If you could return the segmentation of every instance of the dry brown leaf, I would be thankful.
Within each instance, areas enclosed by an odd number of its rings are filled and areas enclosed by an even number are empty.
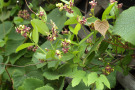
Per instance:
[[[105,37],[105,35],[107,31],[109,28],[109,24],[107,20],[102,20],[104,21],[98,20],[96,20],[94,24],[95,30],[97,30],[99,32]]]

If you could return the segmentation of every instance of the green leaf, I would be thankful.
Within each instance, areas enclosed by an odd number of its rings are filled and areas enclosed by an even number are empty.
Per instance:
[[[92,32],[84,38],[79,42],[79,46],[81,44],[91,36],[94,32]]]
[[[61,60],[63,61],[67,61],[72,59],[74,56],[72,53],[68,53],[64,54],[63,52]]]
[[[101,74],[99,78],[101,82],[103,82],[110,90],[110,84],[108,80],[105,75]]]
[[[92,52],[97,50],[98,45],[100,44],[104,37],[103,36],[101,37],[100,38],[94,45],[94,47],[93,45],[86,57],[87,58]]]
[[[0,39],[3,39],[10,31],[13,25],[11,22],[7,21],[6,21],[1,24],[0,25],[0,30],[1,28],[0,33]]]
[[[35,90],[35,89],[43,86],[44,85],[43,81],[39,80],[41,79],[31,78],[26,78],[28,79],[24,79],[26,80],[24,81],[22,86],[24,90]],[[19,89],[18,88],[18,90],[19,90]]]
[[[89,26],[97,20],[99,19],[95,17],[89,17],[91,18],[87,18],[87,22],[86,25]]]
[[[77,24],[78,23],[77,18],[78,17],[71,17],[71,18],[67,20],[64,24],[65,25]]]
[[[135,11],[135,7],[130,7],[130,8],[122,12],[119,17],[118,17],[116,21],[113,29],[113,33],[121,36],[121,38],[122,38],[126,41],[131,43],[131,44],[135,45],[135,41],[134,40],[135,36],[135,32],[134,27],[135,29],[134,21],[135,23],[134,13],[133,12]]]
[[[11,54],[10,59],[11,64],[13,64],[18,60],[20,60],[18,59],[26,53],[26,50],[23,50],[21,51],[20,52]]]
[[[0,13],[0,21],[2,21],[2,22],[10,17],[10,11],[2,11],[4,12]]]
[[[73,32],[76,36],[78,33],[78,32],[81,28],[81,24],[79,22],[75,27]]]
[[[105,10],[102,15],[102,20],[107,19],[107,17],[108,17],[111,10],[115,4],[115,3],[111,4],[105,9]]]
[[[36,65],[37,63],[36,67],[37,65],[37,68],[40,68],[46,65],[46,63],[37,64],[38,63],[40,63],[39,59],[44,60],[46,59],[46,55],[42,53],[36,52],[35,52],[32,58],[32,60]]]
[[[74,28],[72,26],[68,26],[69,30],[73,33],[74,33]]]
[[[100,55],[101,54],[105,52],[105,51],[108,47],[109,43],[104,41],[101,42],[101,43],[98,51]]]
[[[41,6],[40,8],[40,12],[44,12],[44,15],[42,16],[42,20],[46,22],[47,20],[47,15],[45,11]]]
[[[0,47],[3,47],[5,45],[5,41],[4,41],[0,39]]]
[[[100,82],[99,78],[96,82],[96,90],[103,90],[104,89],[104,85],[103,84],[101,80]]]
[[[80,70],[78,71],[73,75],[72,86],[73,87],[74,87],[79,84],[84,77],[86,73],[86,72]]]
[[[39,37],[38,30],[36,26],[33,30],[32,36],[33,40],[35,43],[36,45],[38,43]]]
[[[18,47],[17,46],[16,52],[20,51],[21,50],[30,46],[34,45],[34,43],[25,43],[23,44]]]
[[[16,52],[16,48],[24,42],[24,38],[23,40],[8,40],[5,46],[5,55],[7,56],[11,54]]]
[[[15,24],[19,24],[23,22],[23,18],[19,17],[14,17],[13,21]]]
[[[43,76],[49,80],[52,80],[59,79],[60,76],[57,72],[50,69],[46,70],[43,74]]]
[[[66,89],[67,90],[90,90],[90,87],[88,87],[81,81],[77,86],[73,87],[72,88],[71,82]]]
[[[106,76],[110,84],[110,87],[113,88],[116,86],[116,70],[117,72],[116,68],[115,71],[110,73],[108,76]]]
[[[51,19],[54,23],[55,21],[56,26],[58,27],[58,31],[62,31],[62,29],[64,26],[64,24],[67,18],[65,14],[65,11],[61,11],[61,13],[58,8],[54,9],[48,14],[48,16],[47,22],[48,22],[49,24]],[[48,26],[51,31],[52,26],[50,25],[48,25]]]
[[[35,27],[38,31],[39,32],[44,35],[47,35],[49,32],[49,30],[47,26],[42,20],[34,19],[31,21],[31,23],[35,30]]]
[[[36,89],[34,90],[54,90],[51,86],[47,85],[44,86]]]
[[[97,73],[95,72],[91,72],[88,76],[88,85],[90,85],[96,81],[97,81],[98,77]]]
[[[4,72],[5,68],[5,65],[0,64],[0,75]],[[3,63],[3,58],[0,54],[0,63]]]
[[[22,40],[24,40],[26,38],[24,37],[20,34],[16,32],[15,28],[13,27],[9,33],[8,35],[7,33],[8,39],[17,41]]]
[[[20,70],[14,70],[12,77],[13,79],[13,85],[14,89],[16,89],[22,84],[26,77],[25,77],[23,72]]]

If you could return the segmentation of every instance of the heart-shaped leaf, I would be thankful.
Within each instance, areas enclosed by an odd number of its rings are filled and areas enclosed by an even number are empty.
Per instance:
[[[97,30],[99,32],[105,37],[105,35],[109,27],[109,24],[107,20],[99,21],[101,20],[96,20],[94,24],[95,30]]]

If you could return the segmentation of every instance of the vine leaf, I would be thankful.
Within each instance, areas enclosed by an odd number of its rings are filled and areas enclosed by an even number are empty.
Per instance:
[[[105,75],[101,74],[99,78],[100,78],[100,82],[101,81],[109,88],[110,88],[110,84],[108,80]]]
[[[121,36],[121,38],[128,42],[129,42],[134,45],[135,45],[135,39],[134,41],[135,37],[135,19],[134,15],[135,17],[134,11],[135,13],[135,7],[132,7],[128,9],[124,11],[123,11],[117,19],[113,28],[113,34]]]
[[[95,82],[96,80],[97,82],[98,76],[96,72],[93,72],[89,74],[88,77],[88,85],[89,85]]]
[[[86,74],[86,72],[80,70],[76,72],[73,76],[74,77],[72,81],[72,87],[74,87],[80,83],[83,78]]]
[[[97,30],[99,32],[105,37],[105,35],[109,27],[109,24],[107,20],[99,21],[101,20],[96,20],[94,24],[95,30]]]

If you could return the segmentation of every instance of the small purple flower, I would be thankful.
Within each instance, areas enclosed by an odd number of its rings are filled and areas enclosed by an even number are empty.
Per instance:
[[[94,1],[96,0],[94,0],[88,3],[91,5],[91,9],[94,9],[97,4],[98,3]]]
[[[62,50],[64,53],[67,53],[69,49],[70,48],[63,47]]]

